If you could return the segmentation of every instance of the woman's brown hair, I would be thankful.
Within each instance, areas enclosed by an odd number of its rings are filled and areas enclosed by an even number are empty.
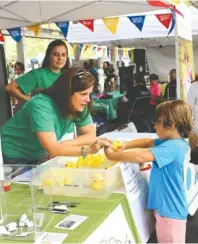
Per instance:
[[[64,118],[69,118],[67,117],[71,116],[75,118],[78,118],[79,112],[73,112],[71,106],[71,96],[76,92],[78,92],[86,90],[93,86],[94,86],[95,80],[93,76],[88,72],[82,69],[74,68],[69,68],[62,74],[50,88],[46,89],[43,93],[49,96],[53,99],[59,110],[61,114]],[[88,104],[88,108],[86,116],[90,113],[91,109],[91,95],[90,97],[90,101]]]

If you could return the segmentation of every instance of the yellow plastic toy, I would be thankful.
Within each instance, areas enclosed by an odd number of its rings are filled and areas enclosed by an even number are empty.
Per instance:
[[[64,187],[64,181],[59,181],[58,184],[58,186],[62,187],[63,185]]]
[[[103,187],[103,182],[99,181],[94,181],[91,183],[91,187],[95,190],[101,190]]]
[[[91,183],[91,187],[95,190],[101,190],[104,186],[104,180],[103,175],[98,174],[94,174],[93,177],[93,181]]]
[[[109,169],[111,166],[112,165],[107,165],[106,164],[105,169]]]
[[[113,151],[118,151],[116,150],[122,147],[122,143],[120,141],[114,140],[113,143]]]
[[[43,186],[52,186],[53,184],[53,183],[52,179],[48,178],[47,178],[43,180]]]
[[[71,161],[66,162],[65,167],[70,168],[79,168],[86,167],[90,168],[95,167],[100,167],[103,163],[104,165],[105,160],[104,156],[100,154],[95,155],[91,154],[89,155],[88,155],[84,160],[82,156],[78,157],[77,161],[75,162],[69,162]]]
[[[70,185],[71,183],[71,179],[67,178],[65,178],[64,181],[64,185]]]

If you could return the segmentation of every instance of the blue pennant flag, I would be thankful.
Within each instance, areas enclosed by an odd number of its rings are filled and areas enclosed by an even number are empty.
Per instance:
[[[11,28],[13,29],[8,29],[8,31],[11,37],[17,42],[19,42],[21,39],[22,38],[21,33],[21,28]]]
[[[93,54],[96,54],[97,50],[97,47],[95,45],[92,50]]]
[[[175,26],[176,22],[176,14],[174,10],[171,10],[172,14],[172,20],[171,27],[168,33],[168,35],[172,32]]]
[[[59,27],[63,34],[65,38],[66,39],[68,32],[69,26],[69,22],[68,21],[66,22],[56,22],[56,25]]]
[[[129,19],[141,32],[144,24],[145,19],[145,15],[143,16],[128,16]]]
[[[81,53],[83,46],[83,44],[80,44],[79,47],[80,54]]]

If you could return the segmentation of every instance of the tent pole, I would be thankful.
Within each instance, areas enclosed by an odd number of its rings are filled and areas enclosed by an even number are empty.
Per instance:
[[[178,28],[178,23],[177,18],[178,18],[176,14],[175,32],[175,52],[176,68],[176,89],[177,99],[181,99],[181,91],[180,76],[180,68],[179,53],[179,43]]]

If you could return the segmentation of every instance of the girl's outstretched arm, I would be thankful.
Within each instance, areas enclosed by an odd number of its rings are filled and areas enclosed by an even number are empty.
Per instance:
[[[139,139],[131,141],[126,141],[124,145],[124,149],[139,148],[149,148],[154,147],[154,139],[150,138],[145,138],[143,139]]]
[[[155,159],[153,155],[148,148],[148,150],[143,149],[127,151],[114,152],[112,149],[113,148],[107,148],[103,151],[105,151],[106,156],[109,160],[116,161],[122,161],[126,162],[137,163],[142,164],[142,163],[154,161]]]

